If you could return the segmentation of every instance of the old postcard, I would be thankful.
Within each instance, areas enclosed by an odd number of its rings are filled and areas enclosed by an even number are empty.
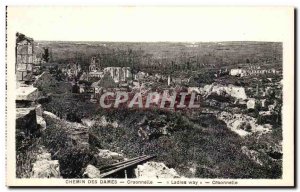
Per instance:
[[[8,6],[6,26],[7,68],[7,125],[6,160],[8,186],[68,186],[155,187],[159,186],[176,187],[239,187],[243,186],[262,187],[274,186],[293,187],[294,183],[294,36],[294,7],[70,7]]]

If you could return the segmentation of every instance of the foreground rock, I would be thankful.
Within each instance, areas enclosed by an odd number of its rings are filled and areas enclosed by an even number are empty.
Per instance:
[[[26,86],[22,87],[18,87],[16,90],[16,100],[19,101],[35,101],[38,97],[38,89],[36,87],[30,86]]]
[[[83,177],[92,178],[100,178],[100,171],[99,169],[92,165],[88,165],[86,168],[85,172],[83,173]]]
[[[37,155],[37,160],[34,164],[33,162],[32,175],[31,179],[32,178],[60,178],[60,169],[58,160],[51,160],[51,154],[46,152],[40,153],[42,154]]]
[[[148,179],[165,179],[180,178],[180,177],[176,171],[172,168],[168,168],[164,163],[162,163],[150,161],[142,165],[138,165],[136,169],[135,170],[135,174],[137,178]]]

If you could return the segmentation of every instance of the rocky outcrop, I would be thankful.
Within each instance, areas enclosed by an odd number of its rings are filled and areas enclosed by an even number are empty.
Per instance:
[[[100,170],[94,166],[89,164],[86,168],[83,174],[84,179],[85,177],[90,178],[100,178]]]
[[[242,99],[243,100],[247,99],[247,95],[246,95],[244,87],[240,87],[232,85],[225,86],[216,84],[212,84],[210,85],[206,85],[202,88],[199,89],[199,92],[206,96],[211,94],[214,93],[218,95],[225,95],[225,94],[229,95],[234,98],[238,99]]]
[[[60,178],[60,169],[58,160],[51,160],[51,154],[46,152],[40,153],[42,154],[37,155],[37,160],[34,164],[33,162],[32,175],[31,179],[32,178]]]
[[[256,124],[256,119],[252,117],[246,115],[240,114],[232,114],[228,112],[223,111],[217,115],[218,119],[224,121],[227,125],[227,127],[238,134],[243,137],[253,133],[265,134],[266,133],[271,132],[272,128],[273,127],[269,124],[261,125]]]
[[[165,179],[180,178],[180,177],[176,171],[172,168],[168,168],[164,163],[155,162],[152,161],[145,163],[142,165],[138,165],[136,169],[135,170],[135,174],[138,179]]]

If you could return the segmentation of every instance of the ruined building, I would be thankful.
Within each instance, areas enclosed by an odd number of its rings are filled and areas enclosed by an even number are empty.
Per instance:
[[[96,57],[92,57],[91,60],[89,68],[89,72],[96,72],[100,70],[101,69],[100,64],[100,60]]]
[[[18,82],[22,82],[27,83],[31,81],[32,80],[33,64],[34,44],[34,40],[20,33],[17,33],[16,36],[16,78]]]
[[[89,68],[89,77],[96,77],[100,78],[103,77],[103,72],[101,70],[100,59],[99,59],[96,57],[92,57],[91,60]]]
[[[124,82],[128,80],[128,79],[132,77],[132,75],[130,71],[130,68],[128,67],[108,67],[104,68],[104,73],[107,73],[108,72],[111,76],[115,82],[115,83]]]
[[[96,57],[92,57],[91,60],[89,68],[89,72],[88,76],[91,77],[95,77],[102,78],[107,72],[111,76],[115,83],[125,82],[129,79],[132,78],[132,73],[131,75],[130,67],[108,67],[102,68],[102,66],[100,62],[100,59]]]

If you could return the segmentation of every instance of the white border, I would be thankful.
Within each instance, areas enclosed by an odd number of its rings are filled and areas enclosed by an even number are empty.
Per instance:
[[[280,1],[268,0],[269,1],[263,0],[251,0],[241,1],[237,2],[232,0],[230,1],[215,0],[201,1],[202,2],[187,0],[183,1],[179,0],[171,1],[171,5],[196,5],[194,4],[201,5],[292,5],[298,7],[300,1],[294,0],[284,0]],[[170,1],[156,1],[158,0],[150,1],[114,1],[110,1],[101,1],[100,4],[108,5],[118,5],[124,4],[126,5],[131,4],[138,5],[136,4],[143,5],[170,5]],[[70,2],[72,2],[72,5],[80,5],[85,4],[92,5],[99,4],[94,1],[86,0],[78,0],[74,1],[64,2],[57,0],[47,1],[43,1],[43,5],[54,5],[52,4],[61,5],[70,5]],[[1,2],[1,13],[2,21],[6,20],[5,19],[5,5],[9,4],[14,5],[24,5],[24,1],[20,0],[5,0]],[[2,90],[0,112],[3,114],[1,120],[3,127],[4,127],[5,118],[4,117],[5,99],[5,94]],[[0,77],[3,78],[0,82],[0,88],[5,89],[5,66],[1,64]],[[4,161],[4,156],[5,152],[4,151],[5,142],[4,135],[5,137],[4,131],[6,130],[1,129],[2,140],[0,140],[1,144],[1,157]],[[5,45],[2,43],[1,46],[1,53],[0,57],[1,61],[5,61]],[[4,186],[5,170],[3,163],[1,169],[2,186]],[[30,4],[31,5],[37,5],[37,4],[41,5],[41,3],[33,0],[28,0],[30,1],[26,1],[26,5]],[[3,29],[1,32],[1,42],[6,42],[5,41],[5,32]],[[4,22],[0,22],[0,26],[4,29]]]

